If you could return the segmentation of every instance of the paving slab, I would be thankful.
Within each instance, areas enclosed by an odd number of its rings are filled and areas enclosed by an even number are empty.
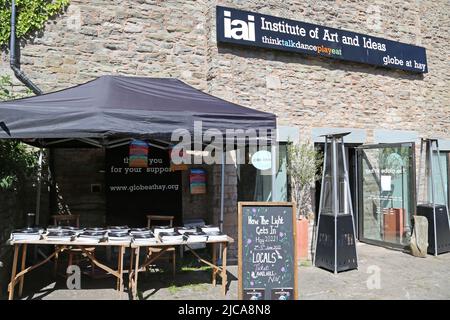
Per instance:
[[[359,268],[355,270],[335,274],[315,267],[300,267],[299,278],[299,291],[300,299],[431,299],[450,299],[450,253],[440,255],[436,257],[428,255],[425,259],[414,257],[407,253],[366,244],[358,243],[357,247]]]

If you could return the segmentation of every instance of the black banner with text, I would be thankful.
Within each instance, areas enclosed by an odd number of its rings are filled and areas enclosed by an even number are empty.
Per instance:
[[[129,162],[129,145],[106,150],[106,178],[107,218],[109,224],[121,224],[136,227],[141,227],[146,225],[146,215],[150,214],[161,215],[171,215],[175,216],[175,223],[181,223],[181,212],[182,208],[181,199],[181,172],[177,171],[171,171],[170,166],[169,151],[156,148],[150,148],[148,154],[148,168],[138,168],[130,167]]]
[[[216,18],[217,28],[217,41],[219,42],[301,53],[380,66],[420,73],[428,72],[425,48],[362,34],[282,18],[229,8],[217,6]]]

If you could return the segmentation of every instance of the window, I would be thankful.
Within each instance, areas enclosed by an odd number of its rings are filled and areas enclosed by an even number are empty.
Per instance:
[[[288,201],[289,197],[289,190],[287,170],[287,144],[283,143],[278,145],[278,158],[274,185],[276,190],[272,190],[272,174],[271,169],[267,170],[257,170],[251,163],[252,154],[246,150],[245,161],[246,164],[240,164],[237,169],[238,173],[238,201]]]

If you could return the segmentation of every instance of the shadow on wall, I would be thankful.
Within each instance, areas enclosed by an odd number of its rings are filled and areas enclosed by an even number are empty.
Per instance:
[[[70,215],[71,213],[71,211],[68,204],[65,201],[61,191],[58,183],[55,183],[55,189],[56,199],[57,213],[55,214],[64,215]]]
[[[41,29],[31,31],[17,41],[17,47],[16,49],[18,62],[20,63],[20,50],[29,44],[35,44],[37,39],[43,38],[48,24],[56,25],[60,19],[64,16],[68,14],[68,9],[70,5],[69,3],[68,5],[62,8],[61,11],[50,17],[48,19],[44,25]],[[1,51],[9,52],[9,42],[0,47]],[[17,8],[19,6],[16,4]],[[9,21],[9,16],[8,19]]]
[[[423,80],[424,78],[423,74],[419,73],[414,73],[405,71],[374,66],[366,64],[317,56],[309,56],[305,54],[285,52],[274,50],[252,47],[244,48],[241,46],[230,44],[218,44],[218,54],[230,54],[244,58],[257,59],[287,63],[296,63],[304,65],[321,67],[330,71],[341,70],[349,72],[360,72],[374,75],[387,76],[394,79],[417,80]]]

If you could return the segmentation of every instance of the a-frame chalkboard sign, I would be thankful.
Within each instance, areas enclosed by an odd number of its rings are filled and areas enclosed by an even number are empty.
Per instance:
[[[286,202],[238,202],[238,292],[240,300],[294,300],[298,298],[297,285],[297,257],[295,241],[296,237],[296,212],[294,203]]]

